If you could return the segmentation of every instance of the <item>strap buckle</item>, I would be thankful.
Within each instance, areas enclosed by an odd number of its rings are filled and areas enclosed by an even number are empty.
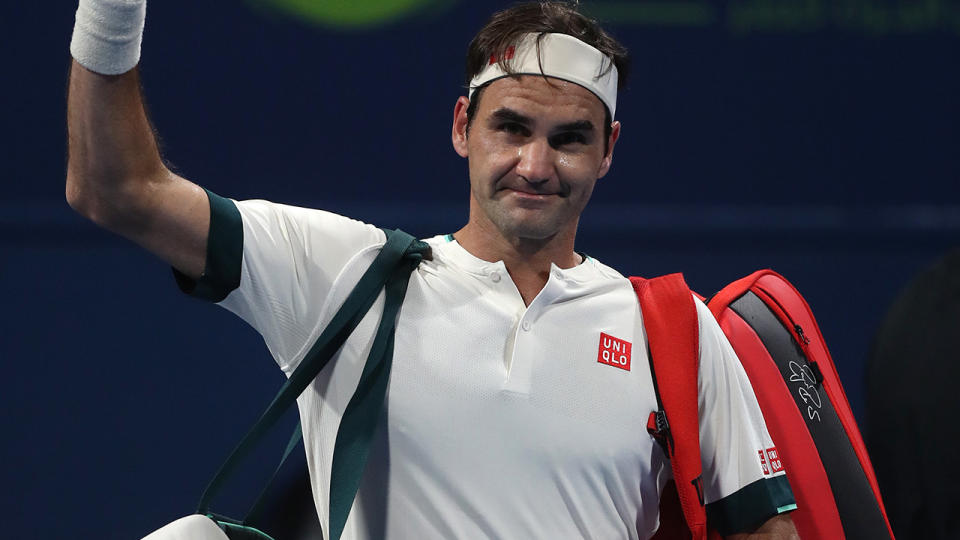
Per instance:
[[[647,430],[654,438],[669,458],[673,453],[673,449],[672,438],[668,421],[665,413],[662,409],[650,413],[647,424]]]

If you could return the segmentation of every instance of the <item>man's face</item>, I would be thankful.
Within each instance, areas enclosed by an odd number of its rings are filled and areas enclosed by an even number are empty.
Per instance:
[[[581,86],[557,79],[546,79],[540,76],[522,76],[497,79],[484,89],[468,134],[466,130],[466,98],[460,98],[455,111],[453,135],[454,147],[461,156],[468,157],[471,189],[471,221],[484,226],[493,225],[508,240],[522,239],[547,240],[558,233],[574,235],[579,217],[589,199],[597,179],[605,175],[609,168],[614,144],[619,134],[619,124],[615,122],[609,143],[604,140],[605,107],[596,96]]]

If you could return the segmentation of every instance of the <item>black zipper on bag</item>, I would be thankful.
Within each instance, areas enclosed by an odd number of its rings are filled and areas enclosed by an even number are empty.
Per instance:
[[[792,327],[791,337],[796,345],[802,353],[801,355],[812,372],[815,379],[814,384],[822,387],[823,377],[822,371],[816,361],[810,358],[808,351],[808,347],[811,342],[810,338],[806,335],[801,325],[795,322],[790,315],[788,310],[778,301],[774,295],[762,289],[767,298],[777,305]]]

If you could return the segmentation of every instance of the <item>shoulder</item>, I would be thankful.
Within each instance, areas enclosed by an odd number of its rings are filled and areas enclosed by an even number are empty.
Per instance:
[[[375,226],[344,216],[324,210],[295,206],[257,199],[251,200],[232,201],[243,220],[245,230],[252,229],[273,230],[285,237],[319,232],[329,236],[339,234],[361,236],[366,236],[375,241],[384,242],[384,233]]]
[[[582,265],[587,265],[593,268],[597,279],[604,279],[621,281],[627,279],[625,276],[615,269],[588,255],[584,255],[585,259]]]

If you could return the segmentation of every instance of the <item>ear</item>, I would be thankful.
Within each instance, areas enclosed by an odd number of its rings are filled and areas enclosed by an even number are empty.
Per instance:
[[[452,143],[455,150],[461,157],[468,158],[467,139],[467,111],[470,102],[467,97],[462,96],[457,99],[454,111],[452,130]]]
[[[611,125],[611,133],[608,142],[607,148],[608,150],[601,163],[598,173],[598,179],[606,175],[610,168],[612,163],[612,157],[615,145],[620,136],[621,125],[619,121],[614,121]]]

